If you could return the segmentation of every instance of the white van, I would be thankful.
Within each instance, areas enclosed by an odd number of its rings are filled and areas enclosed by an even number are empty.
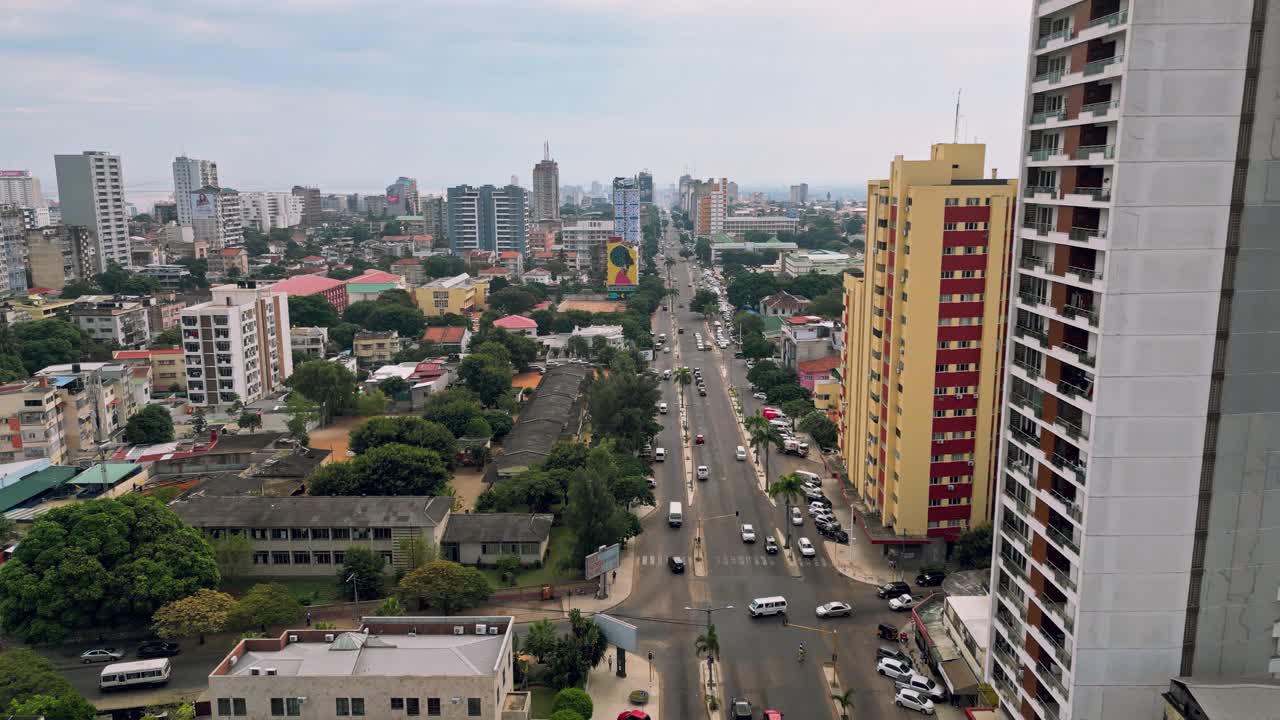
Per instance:
[[[758,617],[781,614],[787,613],[787,601],[785,597],[779,596],[772,597],[758,598],[752,600],[749,604],[748,609],[752,617]]]
[[[655,449],[654,454],[654,458],[655,462],[665,462],[665,449],[660,447]]]
[[[740,445],[736,447],[735,456],[738,461],[745,461],[747,458],[747,452],[744,447]]]
[[[821,484],[821,478],[816,474],[812,472],[800,470],[797,470],[792,473],[801,478],[802,482],[807,481],[811,481],[815,483]]]
[[[659,412],[662,414],[667,414],[668,410],[667,403],[663,402],[658,405]]]
[[[668,522],[670,527],[681,527],[682,523],[682,503],[675,501],[669,503]]]

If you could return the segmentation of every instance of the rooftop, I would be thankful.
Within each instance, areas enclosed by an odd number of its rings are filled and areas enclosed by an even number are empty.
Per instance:
[[[170,506],[185,522],[196,527],[394,527],[417,528],[438,526],[447,517],[452,505],[452,498],[408,496],[362,497],[295,496],[290,497],[235,496],[217,497],[197,493],[183,500],[173,502]]]
[[[391,273],[374,269],[369,269],[362,274],[347,280],[347,284],[398,283],[404,281],[401,276]]]
[[[450,326],[440,326],[436,327],[429,327],[425,330],[422,340],[432,342],[439,344],[456,344],[462,342],[468,329],[464,327]]]
[[[316,274],[300,274],[278,282],[272,286],[272,290],[278,292],[285,292],[291,295],[308,295],[320,293],[343,286],[345,282]]]
[[[1203,717],[1215,720],[1241,720],[1274,717],[1275,709],[1280,702],[1280,682],[1270,677],[1253,679],[1241,678],[1203,678],[1191,676],[1172,679],[1175,686],[1181,686],[1193,698],[1203,712]]]
[[[451,514],[443,538],[443,542],[464,543],[489,542],[541,542],[548,539],[554,516],[549,514],[494,513]]]
[[[548,369],[534,395],[520,413],[517,422],[504,441],[504,454],[498,457],[493,465],[500,474],[514,473],[539,462],[546,457],[552,447],[572,421],[576,433],[576,421],[572,411],[579,398],[582,381],[590,370],[587,366],[572,364]]]
[[[468,274],[465,273],[451,277],[439,278],[428,283],[421,287],[432,289],[450,289],[464,287],[470,282],[471,278]]]
[[[812,360],[797,362],[797,370],[804,373],[813,374],[832,371],[840,366],[840,355],[828,355],[823,357]]]
[[[504,329],[535,329],[537,325],[536,321],[524,316],[514,315],[508,315],[493,322],[493,326]]]

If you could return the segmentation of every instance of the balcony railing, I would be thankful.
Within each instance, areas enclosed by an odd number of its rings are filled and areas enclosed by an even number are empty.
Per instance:
[[[1047,536],[1061,546],[1071,550],[1078,555],[1079,553],[1079,547],[1073,540],[1064,533],[1051,525],[1046,525],[1046,532]]]
[[[1096,201],[1106,202],[1110,200],[1110,187],[1094,186],[1077,186],[1067,194],[1078,195],[1084,195],[1092,197]]]
[[[1065,109],[1060,108],[1055,110],[1044,111],[1033,113],[1030,120],[1030,124],[1034,125],[1043,123],[1050,119],[1062,120],[1066,120],[1066,114]]]
[[[1018,297],[1025,303],[1032,305],[1040,305],[1047,304],[1047,298],[1028,292],[1019,292]]]
[[[1079,242],[1088,242],[1093,238],[1102,239],[1107,237],[1105,228],[1072,227],[1068,233],[1068,239]]]
[[[1061,679],[1062,675],[1062,671],[1061,667],[1050,663],[1036,662],[1037,675],[1042,681],[1046,681],[1052,688],[1056,690],[1065,697],[1067,694]]]
[[[1030,377],[1035,378],[1039,377],[1042,373],[1039,367],[1022,360],[1015,359],[1014,364],[1024,370]]]
[[[1048,259],[1032,256],[1023,256],[1019,258],[1019,267],[1025,269],[1034,270],[1039,268],[1047,270],[1052,270],[1052,261]]]
[[[1077,587],[1074,577],[1070,571],[1059,567],[1051,561],[1046,559],[1044,563],[1048,568],[1053,576],[1055,582],[1074,591]]]
[[[1020,441],[1034,447],[1039,447],[1039,439],[1036,437],[1020,429],[1011,427],[1010,430],[1014,437]]]
[[[1127,7],[1114,13],[1087,21],[1086,28],[1091,28],[1106,25],[1113,27],[1127,21]],[[1046,36],[1051,39],[1053,36]]]
[[[1064,417],[1060,416],[1054,420],[1054,424],[1061,427],[1066,431],[1068,436],[1078,440],[1084,441],[1089,439],[1087,431],[1080,425]]]
[[[1118,107],[1118,100],[1111,100],[1102,102],[1088,104],[1081,107],[1080,114],[1088,113],[1094,116],[1106,115],[1110,110]]]
[[[1119,62],[1123,59],[1123,54],[1116,54],[1115,56],[1086,63],[1083,68],[1083,74],[1086,76],[1097,74],[1104,71],[1106,67]]]
[[[1089,159],[1094,155],[1102,154],[1104,159],[1111,159],[1114,155],[1114,145],[1096,145],[1092,146],[1082,146],[1078,148],[1075,154],[1075,159],[1080,160],[1085,160]]]
[[[1022,669],[1023,665],[1013,653],[1003,647],[995,647],[994,651],[997,657],[1010,670],[1016,673]],[[1012,706],[1017,696],[1017,690],[1010,684],[1005,692],[1009,693],[1008,701]],[[1022,637],[1016,636],[1015,641],[1021,641]],[[996,684],[1001,685],[1006,683],[998,680]]]
[[[1096,326],[1098,322],[1098,315],[1096,310],[1068,304],[1062,308],[1062,315],[1069,318],[1083,317],[1090,325]]]
[[[1056,31],[1052,32],[1046,35],[1039,37],[1037,43],[1037,49],[1044,49],[1052,41],[1060,38],[1064,39],[1070,37],[1071,30],[1069,27]]]
[[[1050,488],[1046,492],[1058,502],[1063,505],[1069,515],[1078,522],[1082,522],[1082,512],[1080,508],[1073,499],[1069,499],[1054,489]]]
[[[1049,222],[1041,222],[1026,220],[1024,220],[1023,227],[1035,231],[1037,234],[1044,235],[1051,231],[1053,227],[1053,224]]]
[[[1056,187],[1052,186],[1027,186],[1024,190],[1024,196],[1029,198],[1039,194],[1045,194],[1056,199],[1058,196]]]
[[[1003,567],[1012,574],[1024,580],[1029,582],[1029,578],[1026,571],[1021,567],[1012,559],[1008,556],[1002,554],[1000,558],[1004,560]]]
[[[1077,356],[1080,362],[1093,367],[1095,363],[1095,358],[1087,349],[1079,347],[1064,341],[1059,341],[1058,347]],[[1085,392],[1083,388],[1079,388],[1075,386],[1069,386],[1079,394],[1083,394]]]
[[[1098,268],[1087,268],[1076,266],[1068,266],[1066,273],[1078,276],[1082,281],[1091,282],[1102,279],[1102,270]]]
[[[1021,393],[1011,393],[1010,398],[1013,403],[1031,410],[1037,415],[1042,411],[1041,402]]]
[[[1042,343],[1047,343],[1047,333],[1043,330],[1032,328],[1022,325],[1015,325],[1015,333],[1020,336],[1033,338]]]
[[[1059,154],[1060,150],[1056,148],[1041,148],[1031,150],[1029,156],[1031,161],[1038,162],[1047,161],[1051,156]]]

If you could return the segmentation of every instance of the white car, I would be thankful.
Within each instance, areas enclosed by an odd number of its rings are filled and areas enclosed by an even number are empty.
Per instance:
[[[762,400],[767,400],[767,394],[762,392],[756,392],[751,396],[755,399]]]
[[[754,543],[756,540],[756,534],[752,525],[743,523],[741,526],[740,532],[743,543]]]
[[[890,658],[881,658],[877,664],[876,668],[876,672],[881,675],[893,679],[906,678],[910,676],[912,672],[911,666],[901,661]]]
[[[927,716],[934,715],[934,706],[933,701],[926,697],[921,693],[909,688],[899,688],[895,696],[895,706],[918,711]]]
[[[808,538],[802,537],[798,539],[798,545],[800,553],[803,557],[816,557],[816,549],[812,543]]]
[[[653,475],[646,478],[647,483],[650,488],[657,488],[658,484],[656,479]]]
[[[704,465],[699,465],[696,469],[696,476],[698,480],[709,480],[709,468]]]
[[[897,684],[899,688],[905,688],[916,692],[930,700],[937,701],[944,701],[947,697],[946,691],[931,679],[917,672],[913,672],[909,677],[898,679]]]
[[[894,611],[901,611],[913,608],[917,603],[916,599],[909,594],[904,594],[890,600],[888,604],[889,608]]]
[[[793,507],[791,510],[791,523],[796,526],[803,526],[803,515],[798,507]]]
[[[847,616],[851,615],[852,608],[850,604],[839,601],[832,601],[824,604],[816,608],[816,615],[820,618]]]
[[[671,351],[670,346],[664,346],[663,348],[663,352],[669,354]]]

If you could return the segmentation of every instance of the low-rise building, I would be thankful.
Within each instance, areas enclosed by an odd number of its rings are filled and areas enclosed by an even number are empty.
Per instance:
[[[484,308],[487,298],[488,280],[471,277],[465,273],[456,276],[440,278],[428,283],[414,291],[416,303],[427,317],[433,317],[449,314],[465,315]]]
[[[405,290],[407,287],[405,278],[399,275],[378,270],[368,270],[363,274],[345,281],[349,302],[370,301],[376,301],[383,292],[396,289]]]
[[[1164,705],[1161,720],[1251,720],[1271,717],[1280,703],[1280,681],[1273,676],[1255,677],[1188,676],[1171,679],[1168,691],[1162,694]]]
[[[782,325],[781,344],[781,356],[783,365],[794,370],[798,369],[798,363],[826,357],[841,350],[839,329],[837,323],[814,316],[795,315],[787,319]]]
[[[113,360],[132,367],[150,367],[153,388],[162,391],[176,391],[185,392],[186,386],[185,353],[181,348],[169,348],[165,349],[123,350],[113,352]]]
[[[827,275],[838,275],[848,270],[862,271],[864,259],[862,253],[843,253],[826,250],[810,250],[801,252],[782,254],[782,274],[792,277],[797,277],[812,273]]]
[[[211,276],[219,278],[247,277],[249,270],[249,256],[247,250],[243,247],[229,247],[210,254],[208,260],[208,271]]]
[[[273,638],[245,638],[209,674],[207,691],[214,717],[298,717],[306,720],[337,717],[395,718],[413,716],[494,720],[530,720],[532,708],[529,693],[514,690],[513,654],[514,630],[512,617],[486,616],[363,617],[361,631],[290,629]]]
[[[322,359],[325,355],[325,348],[328,341],[328,328],[320,327],[290,327],[290,333],[291,349],[294,354],[300,354],[312,359]]]
[[[0,386],[0,464],[45,458],[57,465],[67,461],[68,453],[62,403],[56,388],[48,382],[48,378],[36,378],[32,380],[22,380]]]
[[[197,493],[170,505],[182,520],[214,539],[230,535],[243,535],[253,543],[252,559],[244,569],[247,574],[273,576],[333,576],[349,548],[362,547],[375,551],[384,559],[386,573],[407,570],[410,564],[401,547],[401,541],[416,537],[440,547],[452,506],[452,497],[340,497],[317,496],[267,497],[251,495],[215,496]]]
[[[613,220],[578,220],[564,223],[559,235],[559,248],[568,253],[575,253],[575,258],[585,266],[577,269],[590,269],[598,271],[605,269],[605,253],[609,239],[615,232]]]
[[[524,273],[521,278],[522,283],[537,283],[552,287],[558,286],[559,282],[553,272],[546,268],[535,268]]]
[[[798,222],[796,218],[779,215],[777,216],[728,216],[723,219],[723,232],[743,240],[748,232],[760,232],[775,236],[779,233],[796,233]]]
[[[151,332],[148,302],[107,295],[90,295],[79,297],[70,310],[71,321],[91,338],[100,342],[128,348],[141,347],[150,340]]]
[[[570,335],[584,338],[591,344],[596,337],[603,337],[611,348],[621,349],[625,348],[625,338],[622,325],[592,325],[584,327],[575,327]]]
[[[509,315],[494,321],[493,326],[497,328],[513,334],[529,337],[536,337],[538,327],[536,322],[530,318],[517,315]]]
[[[60,400],[61,424],[65,433],[69,458],[96,456],[100,444],[117,439],[131,416],[151,401],[151,368],[147,366],[132,366],[121,363],[87,362],[47,366],[35,373],[35,380],[43,379],[57,391]]]
[[[162,264],[164,265],[148,265],[138,270],[139,273],[156,279],[165,290],[178,290],[191,282],[191,274],[189,269],[182,265]]]
[[[397,331],[360,331],[355,334],[353,344],[353,352],[359,364],[367,366],[372,365],[381,365],[389,363],[401,348],[401,340]]]
[[[830,354],[825,356],[809,360],[801,361],[796,363],[797,381],[803,387],[811,391],[815,390],[815,383],[828,381],[837,375],[840,362],[840,354]]]
[[[412,257],[395,260],[391,265],[391,271],[396,274],[401,276],[409,286],[416,286],[424,284],[427,280],[425,269],[420,258]]]
[[[809,306],[810,302],[807,298],[782,291],[770,295],[762,298],[759,304],[759,311],[761,315],[768,317],[774,316],[781,317],[789,317],[802,312]]]
[[[554,515],[548,514],[495,513],[470,513],[452,515],[445,530],[440,548],[443,558],[467,565],[492,565],[505,556],[516,556],[523,565],[539,565],[545,560]]]
[[[283,292],[290,296],[303,296],[318,295],[323,298],[341,314],[345,311],[349,303],[346,282],[316,274],[299,274],[275,283],[271,288],[276,292]]]
[[[456,326],[427,327],[421,340],[437,346],[439,353],[457,355],[462,353],[469,347],[471,335],[469,328]]]
[[[710,247],[712,264],[717,264],[721,262],[721,254],[727,251],[742,251],[746,252],[775,253],[780,257],[801,251],[796,242],[784,242],[773,240],[766,242],[734,242],[732,236],[726,235],[714,237]]]

